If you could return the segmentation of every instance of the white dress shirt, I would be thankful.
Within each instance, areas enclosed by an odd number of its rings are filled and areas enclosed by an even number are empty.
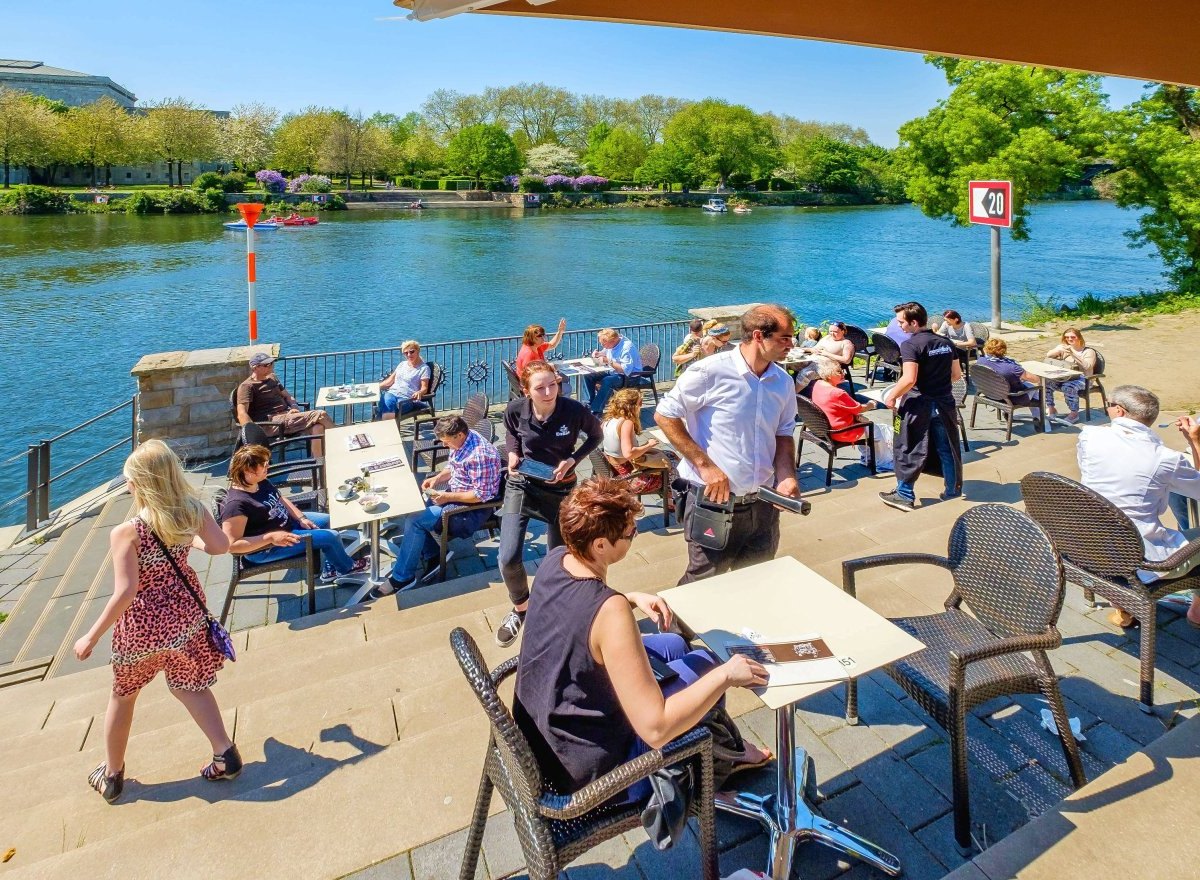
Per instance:
[[[777,364],[771,364],[760,378],[747,364],[739,347],[703,359],[688,368],[661,401],[657,410],[663,417],[682,419],[690,436],[729,478],[731,492],[736,495],[750,494],[761,485],[774,485],[776,437],[793,437],[797,408],[793,379]],[[685,459],[679,463],[679,475],[695,485],[705,483],[691,462]]]
[[[1200,474],[1185,455],[1167,447],[1151,428],[1127,417],[1116,417],[1110,426],[1087,426],[1082,428],[1077,449],[1082,484],[1102,495],[1127,514],[1142,536],[1147,560],[1156,561],[1164,560],[1188,541],[1183,534],[1162,524],[1161,517],[1168,507],[1168,496],[1172,492],[1200,500]]]

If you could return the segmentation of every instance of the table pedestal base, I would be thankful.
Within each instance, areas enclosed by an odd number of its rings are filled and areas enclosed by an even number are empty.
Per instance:
[[[804,799],[808,776],[808,755],[804,748],[795,745],[793,708],[789,705],[776,710],[778,745],[776,794],[761,795],[741,792],[717,792],[715,802],[717,809],[762,822],[769,835],[769,862],[766,869],[774,880],[790,880],[796,846],[802,842],[812,840],[859,859],[893,877],[901,873],[901,864],[897,857],[854,833],[814,813]]]
[[[361,583],[360,587],[354,594],[345,607],[349,607],[362,602],[369,592],[376,587],[388,583],[388,579],[381,576],[379,563],[380,559],[380,520],[373,520],[371,524],[370,540],[371,546],[369,574],[364,578],[360,575],[356,575],[338,579],[338,584]]]

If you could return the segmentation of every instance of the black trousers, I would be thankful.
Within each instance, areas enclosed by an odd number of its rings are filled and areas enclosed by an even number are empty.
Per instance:
[[[548,550],[563,544],[558,525],[559,507],[574,486],[575,480],[565,486],[551,486],[532,479],[517,480],[510,477],[506,485],[501,521],[499,556],[501,574],[514,607],[529,599],[528,580],[523,561],[523,548],[529,521],[532,517],[548,524]]]
[[[725,547],[720,550],[706,548],[687,540],[688,568],[678,583],[680,585],[726,572],[734,568],[740,568],[775,558],[779,543],[779,509],[764,501],[752,501],[734,507],[729,537]],[[685,536],[689,531],[690,521],[695,505],[687,504],[683,519]]]

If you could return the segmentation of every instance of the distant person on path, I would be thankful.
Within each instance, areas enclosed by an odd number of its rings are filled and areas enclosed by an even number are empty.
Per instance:
[[[540,771],[558,794],[570,795],[629,760],[664,745],[700,724],[713,732],[715,782],[718,786],[733,772],[762,766],[771,760],[771,753],[743,740],[723,705],[723,696],[730,687],[752,687],[766,682],[766,671],[760,664],[740,654],[723,663],[705,649],[691,650],[681,636],[666,631],[674,622],[671,609],[661,597],[633,592],[623,595],[606,584],[608,568],[626,557],[637,534],[636,519],[642,507],[619,481],[593,477],[574,490],[561,506],[561,526],[565,545],[551,550],[538,568],[537,587],[529,609],[530,625],[518,661],[513,716],[534,753]],[[643,779],[618,797],[618,804],[639,803],[649,798],[652,786]],[[632,609],[644,612],[662,631],[648,635],[640,633]],[[659,685],[650,661],[670,669],[671,678]]]
[[[400,349],[404,359],[387,378],[380,383],[381,393],[379,407],[382,419],[389,420],[423,410],[428,411],[431,407],[422,399],[429,391],[432,379],[431,366],[422,360],[420,344],[415,339],[403,342]]]
[[[326,429],[334,425],[328,413],[321,409],[302,411],[298,403],[274,375],[273,367],[274,359],[271,355],[261,352],[252,356],[249,360],[251,375],[238,386],[235,399],[238,424],[243,425],[252,422],[275,423],[284,435],[310,434],[322,437]],[[323,439],[312,440],[312,454],[319,457],[323,454]]]
[[[1050,350],[1046,355],[1047,359],[1063,361],[1064,366],[1090,376],[1095,372],[1097,365],[1097,352],[1085,344],[1083,335],[1077,328],[1069,327],[1061,334],[1061,344]],[[1047,390],[1047,413],[1052,416],[1057,415],[1054,396],[1056,391],[1062,391],[1070,413],[1064,418],[1072,424],[1078,422],[1079,414],[1080,393],[1085,387],[1086,381],[1082,377],[1060,381],[1048,380],[1046,384]]]
[[[401,541],[388,540],[396,560],[387,585],[375,588],[371,595],[375,598],[413,587],[439,573],[436,568],[423,578],[417,571],[421,563],[438,558],[440,548],[435,533],[440,533],[444,511],[493,500],[498,495],[501,479],[501,458],[495,447],[467,425],[460,415],[439,418],[434,427],[434,436],[450,449],[448,467],[423,481],[422,488],[428,495],[424,512],[408,517]],[[493,512],[492,508],[463,513],[450,520],[450,537],[470,537]]]
[[[1029,373],[1014,359],[1007,357],[1007,344],[1002,338],[991,338],[984,345],[984,353],[979,359],[979,363],[987,366],[1003,377],[1007,381],[1013,402],[1022,405],[1030,405],[1034,413],[1038,418],[1035,426],[1035,430],[1041,430],[1040,407],[1038,402],[1040,395],[1037,377]]]
[[[735,349],[708,357],[687,370],[660,402],[654,419],[680,456],[679,476],[688,486],[689,495],[683,514],[685,536],[689,532],[697,503],[703,498],[718,504],[733,503],[732,523],[723,549],[703,546],[688,537],[688,566],[681,584],[773,558],[779,543],[779,508],[756,498],[759,486],[773,484],[777,492],[793,498],[800,494],[795,477],[795,420],[797,410],[794,381],[779,365],[793,346],[794,317],[783,305],[759,305],[745,313],[741,319],[742,341]]]
[[[1163,525],[1161,517],[1168,507],[1185,506],[1187,497],[1200,500],[1200,423],[1188,415],[1177,419],[1175,424],[1188,443],[1191,458],[1166,446],[1152,427],[1159,414],[1159,400],[1151,391],[1139,386],[1122,384],[1108,394],[1110,426],[1083,426],[1076,448],[1082,484],[1111,501],[1129,517],[1142,536],[1146,558],[1152,561],[1161,561],[1186,544],[1188,539],[1183,533]],[[1114,608],[1109,621],[1123,628],[1133,625],[1134,617],[1120,608]],[[1200,597],[1195,592],[1186,618],[1192,626],[1200,627]],[[1153,580],[1156,576],[1145,574],[1143,580]]]
[[[597,416],[602,414],[609,398],[614,390],[624,385],[625,377],[632,373],[640,371],[643,367],[640,355],[630,339],[622,336],[613,328],[605,328],[597,334],[598,342],[601,347],[592,354],[598,365],[611,367],[612,372],[599,376],[590,376],[585,379],[586,386],[592,411]]]
[[[304,552],[300,534],[310,535],[314,548],[320,551],[324,563],[321,577],[324,582],[332,582],[339,576],[365,571],[369,562],[365,557],[356,562],[346,553],[339,534],[330,528],[329,514],[313,511],[306,514],[281,495],[266,476],[271,453],[265,446],[247,445],[237,450],[231,458],[228,473],[231,486],[220,508],[221,525],[230,542],[230,551],[256,563],[265,563],[298,555]]]
[[[546,361],[536,361],[525,367],[520,380],[526,396],[509,402],[504,417],[508,474],[502,511],[499,556],[500,569],[513,607],[496,631],[496,643],[505,648],[515,641],[522,627],[529,599],[528,579],[521,556],[530,518],[546,522],[548,550],[562,544],[558,524],[558,509],[576,482],[575,466],[601,444],[603,432],[599,420],[581,403],[561,395],[557,372]],[[525,459],[552,470],[547,479],[517,472]],[[579,434],[585,434],[586,438],[580,445]]]
[[[516,372],[519,376],[526,366],[533,361],[545,360],[545,351],[554,349],[561,343],[566,327],[566,318],[561,318],[554,336],[547,342],[546,337],[546,329],[540,324],[531,324],[525,329],[522,340],[522,345],[516,357],[514,367]]]
[[[675,366],[675,375],[677,376],[700,356],[700,345],[702,341],[704,324],[703,320],[696,318],[689,323],[689,329],[683,340],[673,353],[672,360]]]
[[[216,556],[228,552],[230,542],[187,482],[179,459],[162,441],[149,439],[127,458],[123,471],[137,511],[132,519],[113,528],[110,537],[115,589],[96,623],[73,645],[76,658],[87,660],[104,633],[112,626],[113,686],[105,718],[105,760],[88,777],[89,784],[111,804],[122,795],[126,752],[137,695],[162,671],[171,694],[182,703],[209,741],[214,759],[200,772],[206,780],[234,779],[242,770],[242,759],[227,731],[211,688],[225,657],[209,642],[207,617],[197,601],[206,602],[204,591],[187,558],[191,547]],[[176,573],[176,567],[188,579],[194,598]],[[175,563],[169,562],[163,545]]]
[[[911,337],[900,345],[902,365],[901,377],[885,394],[884,405],[898,411],[900,424],[893,451],[897,486],[894,491],[880,494],[881,500],[889,506],[905,511],[915,509],[915,483],[921,473],[935,468],[941,472],[944,482],[943,501],[961,497],[962,472],[961,459],[956,439],[957,417],[952,385],[961,379],[962,371],[952,343],[928,330],[927,313],[921,303],[909,302],[895,306],[898,326]]]

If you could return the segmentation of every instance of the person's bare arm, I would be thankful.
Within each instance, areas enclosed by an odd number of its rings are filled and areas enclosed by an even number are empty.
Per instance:
[[[656,411],[655,421],[678,454],[689,461],[696,469],[705,484],[705,495],[709,500],[719,503],[725,503],[730,496],[728,476],[711,460],[705,451],[701,449],[688,432],[683,419],[667,417]]]
[[[635,445],[636,438],[633,421],[626,419],[621,422],[619,432],[622,452],[622,456],[629,460],[636,460],[655,447],[658,443],[652,438],[646,444]]]
[[[956,357],[952,363],[951,374],[952,382],[958,382],[962,380],[963,376],[961,365]],[[914,365],[913,382],[915,385],[916,373],[915,364]]]
[[[240,402],[237,403],[237,417],[239,425],[244,425],[248,424],[252,421],[248,412],[247,406]]]
[[[386,378],[380,382],[380,390],[382,391],[390,389],[395,384],[398,368],[396,369]]]
[[[248,538],[244,537],[247,517],[243,516],[236,516],[223,519],[222,528],[229,540],[229,552],[240,555],[261,551],[271,546],[290,546],[295,544],[301,539],[297,536],[285,531],[279,530]]]
[[[884,405],[894,410],[900,398],[914,387],[917,379],[918,367],[915,362],[903,362],[900,379],[889,389],[884,398]],[[952,367],[952,378],[956,381],[962,375],[956,358]]]
[[[549,349],[554,349],[559,345],[565,332],[566,326],[566,322],[565,318],[560,318],[556,333],[547,343]]]
[[[215,521],[211,513],[205,509],[205,515],[199,533],[193,538],[192,547],[212,555],[221,555],[229,552],[230,539]]]
[[[114,589],[99,618],[85,634],[74,644],[74,652],[78,660],[86,660],[102,636],[120,617],[136,597],[138,582],[137,530],[134,524],[126,522],[114,528],[110,535],[110,545],[114,576]]]
[[[774,460],[774,466],[776,482],[776,491],[783,495],[794,498],[799,497],[799,487],[795,477],[795,441],[793,436],[776,436],[776,448]]]

